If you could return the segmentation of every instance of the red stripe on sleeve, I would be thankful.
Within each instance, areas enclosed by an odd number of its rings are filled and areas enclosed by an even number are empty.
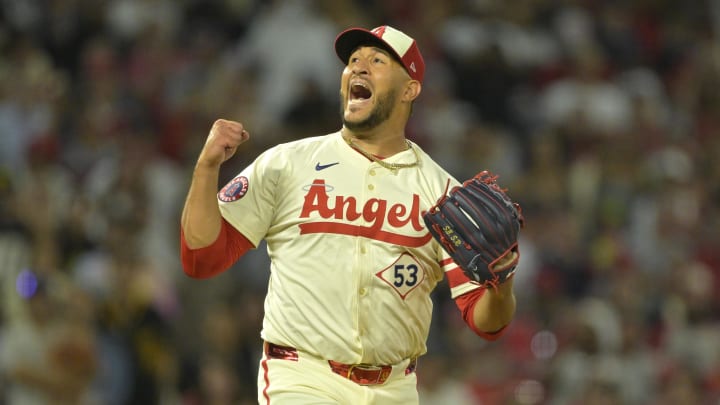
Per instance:
[[[221,225],[221,229],[217,239],[209,246],[197,249],[191,249],[187,244],[182,227],[180,230],[180,254],[184,272],[190,277],[200,279],[209,278],[219,274],[226,270],[248,251],[256,247],[245,236],[223,219]]]
[[[459,267],[455,267],[450,270],[446,271],[445,275],[446,275],[448,282],[450,288],[454,288],[460,285],[470,282],[470,280],[465,274]]]

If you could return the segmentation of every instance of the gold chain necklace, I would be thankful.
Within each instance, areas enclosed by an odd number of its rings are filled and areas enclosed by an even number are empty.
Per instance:
[[[412,147],[411,143],[407,140],[405,140],[408,148],[412,150],[415,157],[415,162],[411,163],[388,163],[376,157],[372,154],[365,151],[355,144],[353,143],[351,139],[344,136],[342,137],[348,145],[359,152],[364,156],[370,160],[377,163],[383,167],[396,173],[398,169],[414,167],[419,165],[419,157],[417,151]]]

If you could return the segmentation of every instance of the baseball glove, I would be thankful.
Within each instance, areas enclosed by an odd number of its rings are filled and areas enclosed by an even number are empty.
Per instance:
[[[487,287],[491,286],[495,288],[504,282],[514,273],[519,257],[517,240],[519,231],[524,225],[524,219],[520,205],[513,202],[496,182],[498,177],[487,171],[482,171],[461,185],[455,187],[447,194],[447,189],[434,205],[423,216],[424,222],[433,236],[471,280]]]

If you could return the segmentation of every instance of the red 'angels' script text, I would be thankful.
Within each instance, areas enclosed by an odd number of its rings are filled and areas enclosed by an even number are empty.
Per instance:
[[[412,237],[381,230],[386,221],[392,228],[401,228],[409,223],[418,232],[424,229],[420,222],[419,196],[414,193],[411,209],[399,203],[388,206],[388,201],[376,198],[369,199],[359,210],[357,201],[355,197],[335,196],[334,204],[330,207],[330,199],[326,191],[325,181],[321,179],[315,179],[304,198],[303,208],[300,217],[307,218],[315,211],[321,218],[354,221],[360,218],[368,222],[370,226],[363,226],[334,222],[315,222],[300,224],[300,234],[321,233],[330,233],[362,236],[378,240],[410,247],[420,247],[430,240],[431,236],[428,232],[419,237]]]

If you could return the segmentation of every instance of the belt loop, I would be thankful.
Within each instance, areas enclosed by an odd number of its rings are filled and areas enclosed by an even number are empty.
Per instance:
[[[414,372],[416,372],[415,371],[417,367],[417,358],[412,358],[409,363],[405,370],[405,375],[408,375]]]
[[[266,354],[268,358],[276,359],[280,359],[294,361],[298,361],[298,353],[296,349],[292,347],[286,346],[282,346],[274,344],[270,342],[265,342],[264,346]]]

